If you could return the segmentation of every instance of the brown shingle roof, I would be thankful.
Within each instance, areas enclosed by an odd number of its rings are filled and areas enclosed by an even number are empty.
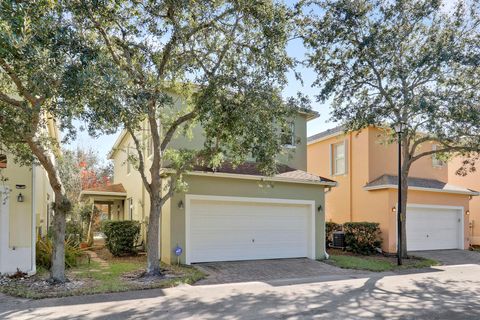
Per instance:
[[[248,162],[235,166],[230,163],[225,163],[219,167],[214,169],[206,166],[202,166],[198,165],[194,166],[193,171],[237,174],[259,176],[264,176],[264,175],[259,168],[258,164],[251,162]],[[321,182],[328,182],[335,183],[335,181],[312,174],[302,170],[295,169],[283,164],[277,164],[277,173],[272,177],[289,179],[302,181]]]
[[[408,186],[411,187],[422,188],[454,193],[462,193],[475,195],[478,192],[467,188],[446,183],[438,180],[432,179],[420,178],[412,177],[408,177],[407,182]],[[365,185],[366,188],[388,188],[391,186],[396,186],[398,183],[398,176],[388,175],[385,174],[370,182]]]
[[[122,193],[126,193],[126,191],[122,184],[120,182],[119,184],[115,184],[106,186],[103,186],[86,189],[82,190],[85,192],[111,192]]]

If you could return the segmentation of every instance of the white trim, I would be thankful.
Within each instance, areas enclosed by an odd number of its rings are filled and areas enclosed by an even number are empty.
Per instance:
[[[311,239],[311,250],[309,258],[315,260],[316,245],[315,220],[315,200],[298,200],[290,199],[268,198],[241,197],[231,196],[222,196],[200,195],[186,194],[185,197],[185,262],[187,265],[191,265],[190,258],[190,235],[191,227],[190,223],[191,217],[191,200],[231,201],[240,202],[259,203],[290,204],[307,205],[311,206]]]
[[[429,192],[443,193],[458,194],[462,194],[467,195],[476,196],[480,195],[480,193],[479,192],[469,191],[455,190],[449,189],[439,189],[420,187],[408,187],[408,190],[422,191]],[[385,185],[371,186],[364,186],[363,189],[369,191],[379,190],[386,189],[398,189],[398,186],[393,184],[383,184]]]
[[[255,175],[237,174],[217,172],[190,171],[185,173],[185,175],[202,176],[206,176],[224,178],[229,178],[249,180],[267,181],[278,182],[293,183],[306,184],[321,185],[334,187],[337,186],[337,182],[320,181],[302,180],[288,178],[276,177],[270,177]],[[165,169],[161,169],[166,173],[170,173],[171,170]]]
[[[31,234],[32,232],[31,247],[31,269],[29,273],[27,274],[32,275],[36,273],[36,204],[36,170],[36,166],[34,163],[32,166],[32,193],[31,191],[32,197],[32,227]]]
[[[113,196],[126,197],[127,195],[127,193],[119,192],[112,192],[94,191],[89,191],[85,190],[80,193],[80,197],[84,196],[85,195],[98,195]]]
[[[342,129],[341,131],[330,134],[314,140],[308,141],[308,137],[307,140],[307,146],[315,143],[330,139],[340,135],[344,135],[347,136],[347,135]]]
[[[412,203],[407,203],[407,209],[404,216],[406,216],[408,212],[408,208],[420,208],[431,209],[454,210],[458,210],[461,216],[460,220],[461,229],[459,234],[458,243],[458,249],[465,250],[465,219],[464,221],[465,212],[464,207],[460,206],[437,205],[422,204]],[[396,219],[396,228],[394,229],[398,230],[398,222]],[[396,230],[396,236],[397,235],[396,239],[398,239],[398,235]],[[396,208],[398,213],[398,202]]]
[[[119,136],[117,138],[109,153],[107,154],[107,158],[109,159],[113,159],[113,157],[118,150],[118,148],[126,135],[128,131],[125,129],[123,129]]]

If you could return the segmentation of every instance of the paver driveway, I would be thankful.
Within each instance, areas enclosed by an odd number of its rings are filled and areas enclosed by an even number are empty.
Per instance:
[[[258,281],[271,283],[288,282],[292,283],[313,281],[318,277],[330,277],[333,279],[339,276],[343,278],[349,275],[353,277],[359,274],[365,274],[369,272],[342,269],[320,262],[304,258],[296,259],[283,259],[263,260],[241,261],[204,263],[194,264],[197,268],[208,274],[207,278],[197,283],[197,285],[233,283]]]
[[[438,261],[444,265],[451,265],[474,264],[480,264],[480,252],[476,252],[465,250],[452,249],[454,250],[443,250],[421,251],[417,251],[409,253],[409,254],[426,258],[433,259]]]
[[[233,319],[271,320],[288,319],[297,320],[306,319],[345,320],[370,319],[393,320],[416,319],[434,320],[442,319],[451,320],[480,319],[480,265],[473,264],[457,266],[442,266],[406,274],[374,273],[367,277],[332,281],[328,280],[289,285],[274,285],[263,282],[254,282],[217,285],[191,286],[102,295],[28,301],[19,299],[10,299],[0,295],[0,319],[17,320],[51,320],[70,319],[81,320],[154,319],[158,320],[193,319]]]

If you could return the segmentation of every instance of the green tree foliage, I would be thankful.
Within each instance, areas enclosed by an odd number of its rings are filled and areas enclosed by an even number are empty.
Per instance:
[[[285,103],[279,94],[286,82],[285,74],[294,63],[286,54],[285,48],[291,28],[291,13],[285,6],[269,0],[249,1],[88,1],[76,0],[71,7],[79,28],[89,42],[88,69],[76,75],[78,80],[90,84],[85,91],[72,91],[71,100],[84,101],[91,111],[86,115],[91,133],[110,132],[121,126],[133,137],[134,145],[128,159],[140,173],[145,188],[150,196],[150,209],[147,240],[148,261],[147,270],[150,275],[160,273],[158,249],[159,220],[162,206],[181,185],[181,174],[196,164],[216,167],[226,160],[238,165],[251,156],[267,174],[276,170],[275,157],[283,149],[279,138],[280,128],[287,126],[286,119],[293,111],[294,100]],[[170,148],[172,139],[179,135],[189,136],[191,127],[202,125],[206,139],[202,150],[181,150]],[[161,169],[168,165],[173,172],[168,176],[161,175]],[[151,161],[145,161],[148,148],[152,153]]]
[[[70,120],[80,108],[79,104],[66,106],[62,97],[64,91],[75,90],[67,85],[82,85],[68,81],[70,69],[81,63],[74,52],[81,48],[75,37],[75,33],[68,23],[59,2],[46,0],[26,1],[5,0],[0,3],[0,138],[1,148],[14,156],[17,163],[30,165],[34,162],[40,163],[46,170],[55,195],[54,207],[55,211],[54,225],[55,233],[52,252],[51,280],[63,282],[65,278],[64,248],[65,216],[70,209],[70,202],[67,196],[54,158],[60,158],[58,140],[48,135],[48,126],[52,125],[66,130],[68,138],[75,132]]]
[[[445,1],[435,0],[404,0],[400,1],[378,0],[326,0],[322,1],[305,1],[304,10],[315,9],[305,15],[303,36],[307,47],[311,49],[308,58],[309,65],[319,74],[315,84],[321,90],[317,98],[323,102],[332,97],[332,119],[345,124],[347,130],[358,130],[371,125],[391,127],[403,123],[404,130],[401,139],[403,156],[401,174],[403,200],[401,204],[402,220],[402,255],[406,256],[405,210],[407,201],[407,178],[412,164],[419,159],[430,156],[461,155],[472,158],[479,149],[480,139],[480,115],[479,110],[480,86],[479,9],[477,1],[460,1],[450,13],[443,10]],[[389,141],[394,143],[398,139],[393,130],[387,130]],[[421,146],[432,143],[437,145],[436,150],[426,150]]]

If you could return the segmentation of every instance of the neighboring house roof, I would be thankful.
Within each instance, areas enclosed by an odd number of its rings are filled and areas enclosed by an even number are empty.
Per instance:
[[[345,132],[345,127],[342,125],[335,127],[311,136],[307,138],[307,144],[309,144],[323,140],[332,137],[339,135]]]
[[[81,199],[86,196],[109,196],[124,197],[128,194],[127,193],[125,189],[121,183],[119,184],[115,184],[111,185],[92,188],[86,189],[81,191],[79,198]]]
[[[480,195],[480,193],[476,191],[466,188],[446,183],[438,180],[421,178],[409,177],[407,181],[409,189],[423,191],[438,192],[460,194],[464,194],[469,195],[476,196]],[[398,177],[391,175],[383,175],[378,178],[368,183],[364,187],[364,189],[369,190],[377,190],[384,189],[397,188],[398,184]]]
[[[336,186],[336,182],[332,180],[315,175],[302,170],[295,169],[283,164],[277,164],[277,173],[272,176],[265,176],[261,171],[257,163],[251,162],[247,162],[234,167],[231,163],[225,163],[221,166],[215,169],[205,166],[196,165],[190,173],[191,174],[205,174],[216,175],[220,177],[244,178],[248,177],[258,179],[262,179],[276,181],[290,182],[305,183],[318,184],[332,186]]]

